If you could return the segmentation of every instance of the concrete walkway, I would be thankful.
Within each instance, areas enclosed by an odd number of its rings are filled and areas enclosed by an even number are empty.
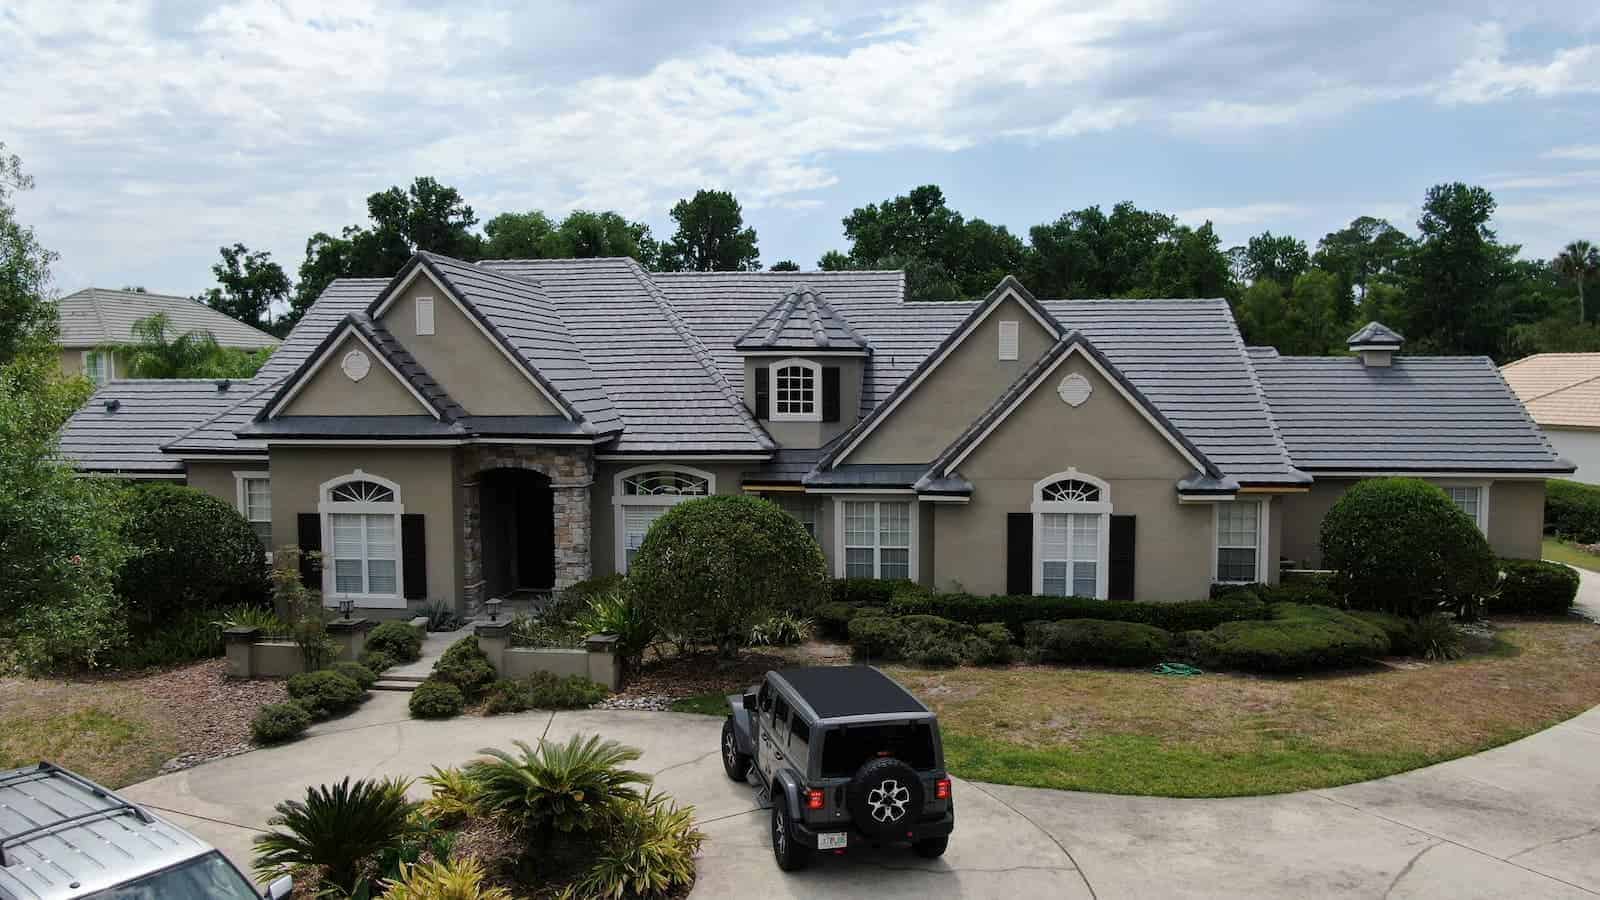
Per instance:
[[[1573,566],[1580,576],[1580,588],[1575,603],[1577,612],[1592,621],[1600,622],[1600,573],[1593,572],[1582,568]]]
[[[420,658],[414,662],[398,664],[382,673],[386,678],[405,677],[415,677],[426,678],[432,671],[434,664],[449,646],[459,639],[474,634],[473,626],[469,624],[456,631],[434,632],[425,632]]]
[[[871,898],[1002,897],[1125,898],[1344,897],[1355,898],[1600,897],[1600,708],[1514,744],[1476,756],[1364,784],[1271,797],[1215,800],[1136,798],[957,782],[958,827],[945,858],[926,862],[904,851],[878,851],[826,858],[806,872],[786,876],[774,867],[768,847],[766,812],[757,810],[750,789],[725,779],[717,755],[718,718],[626,711],[584,711],[425,722],[407,719],[404,695],[378,695],[352,716],[319,725],[303,741],[215,762],[131,786],[124,793],[158,808],[248,866],[250,843],[280,799],[302,796],[306,786],[350,777],[423,775],[431,765],[466,762],[482,747],[597,732],[644,750],[639,767],[654,773],[661,788],[695,807],[707,835],[694,898]]]

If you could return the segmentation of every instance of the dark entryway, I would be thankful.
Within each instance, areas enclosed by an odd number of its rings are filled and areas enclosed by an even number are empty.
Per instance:
[[[555,585],[555,564],[553,520],[553,495],[549,478],[537,472],[524,470],[501,469],[483,472],[479,479],[482,552],[486,597],[504,597],[518,590],[549,590]]]

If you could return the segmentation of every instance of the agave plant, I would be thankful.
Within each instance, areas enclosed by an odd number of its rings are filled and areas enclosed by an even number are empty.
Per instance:
[[[693,807],[677,807],[667,796],[646,791],[642,798],[614,803],[607,821],[605,837],[588,871],[562,893],[563,900],[581,897],[601,897],[606,898],[667,896],[694,882],[694,858],[705,836],[694,827]]]
[[[400,843],[411,827],[411,804],[405,797],[410,781],[395,779],[349,781],[348,777],[336,785],[309,787],[304,801],[284,801],[275,807],[277,814],[270,823],[279,827],[255,839],[255,871],[263,880],[277,878],[297,866],[317,866],[323,870],[325,882],[347,893],[353,891],[359,878],[359,865],[364,859]]]
[[[481,790],[480,785],[457,767],[442,768],[435,766],[432,774],[422,776],[422,781],[432,789],[432,795],[420,803],[419,812],[428,818],[442,825],[454,824],[476,813]]]
[[[401,864],[399,878],[386,882],[383,900],[513,900],[513,894],[501,887],[484,887],[485,873],[480,862],[470,857],[446,862],[434,861],[424,864]]]
[[[650,783],[649,775],[622,767],[640,757],[639,750],[596,736],[575,735],[565,743],[540,740],[537,750],[517,740],[518,755],[492,749],[481,750],[488,756],[470,763],[465,772],[480,788],[480,807],[505,815],[517,829],[537,833],[547,842],[554,832],[587,832],[603,822],[610,803],[640,798],[636,786]]]

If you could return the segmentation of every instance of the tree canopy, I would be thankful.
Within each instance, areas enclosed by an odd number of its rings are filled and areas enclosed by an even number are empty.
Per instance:
[[[251,352],[236,348],[220,346],[209,332],[195,330],[177,335],[165,313],[157,313],[134,322],[132,327],[137,340],[133,343],[115,346],[111,349],[128,360],[129,376],[136,378],[225,378],[241,380],[251,378],[271,354],[270,347]]]
[[[49,267],[57,255],[39,245],[32,229],[17,222],[11,198],[15,192],[33,189],[33,179],[24,173],[19,156],[5,154],[5,144],[0,142],[0,365],[7,363],[20,353],[52,342],[57,334],[58,323],[55,305],[48,301]]]
[[[759,271],[758,241],[755,229],[744,225],[741,206],[730,191],[699,190],[692,198],[681,200],[673,206],[670,214],[677,226],[674,236],[661,248],[660,266],[667,271]]]
[[[290,280],[280,265],[271,259],[268,251],[250,252],[242,242],[218,248],[223,260],[211,268],[220,286],[208,290],[199,299],[214,309],[253,327],[266,330],[272,323],[271,307],[274,303],[287,300],[291,290]]]

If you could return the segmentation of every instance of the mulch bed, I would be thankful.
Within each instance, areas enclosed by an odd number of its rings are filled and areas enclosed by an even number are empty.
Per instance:
[[[742,650],[737,661],[724,660],[711,653],[665,656],[646,662],[642,669],[628,680],[625,689],[600,705],[606,708],[643,709],[665,709],[673,700],[713,693],[730,694],[739,692],[761,681],[767,671],[803,665],[841,665],[849,662],[848,648],[820,642],[811,642],[797,647],[781,648],[758,648]]]
[[[180,753],[162,765],[161,773],[181,770],[209,760],[234,755],[253,749],[250,737],[250,723],[261,706],[285,701],[287,697],[284,681],[230,679],[226,677],[227,660],[215,659],[171,669],[114,676],[115,680],[157,702],[169,713],[180,742]]]

